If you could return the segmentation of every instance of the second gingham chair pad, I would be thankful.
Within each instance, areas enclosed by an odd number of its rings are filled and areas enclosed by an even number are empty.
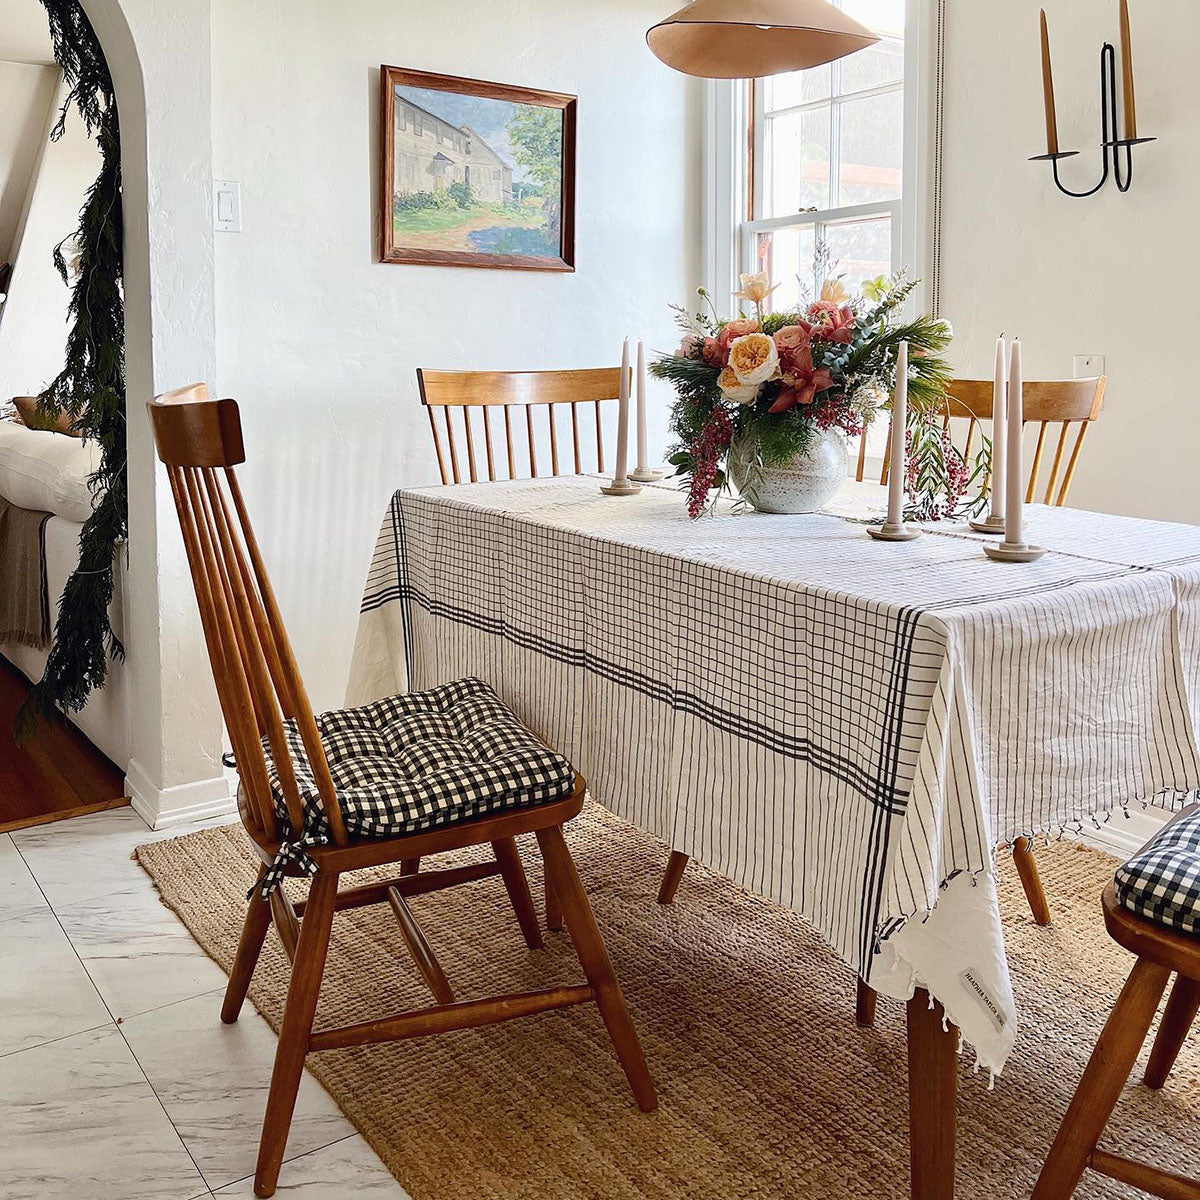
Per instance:
[[[1200,933],[1200,807],[1163,831],[1140,852],[1117,870],[1115,879],[1118,898],[1123,907],[1155,923],[1189,934]]]
[[[357,708],[335,710],[316,716],[348,834],[353,836],[390,837],[416,833],[505,810],[557,801],[573,792],[576,772],[568,761],[536,739],[484,681],[470,678],[424,691],[398,695]],[[315,837],[328,832],[315,781],[294,720],[284,723],[305,811],[306,836]],[[287,812],[275,764],[268,750],[268,770],[277,811],[286,822]]]

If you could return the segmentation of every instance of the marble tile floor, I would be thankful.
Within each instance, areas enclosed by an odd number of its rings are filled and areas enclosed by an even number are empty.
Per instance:
[[[225,978],[165,905],[131,854],[136,845],[188,831],[177,828],[155,833],[129,808],[0,835],[0,1179],[5,1200],[207,1200],[219,1197],[252,1197],[254,1162],[274,1050],[274,1034],[248,1003],[235,1026],[222,1026],[218,1013]],[[345,1196],[406,1200],[406,1194],[315,1080],[304,1077],[277,1195],[292,1200],[342,1200]]]

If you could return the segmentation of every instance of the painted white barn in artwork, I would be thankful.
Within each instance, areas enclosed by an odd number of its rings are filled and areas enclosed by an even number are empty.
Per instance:
[[[468,183],[475,197],[483,202],[511,203],[513,199],[513,171],[470,125],[457,126],[398,94],[395,109],[395,193],[440,192],[456,182]]]

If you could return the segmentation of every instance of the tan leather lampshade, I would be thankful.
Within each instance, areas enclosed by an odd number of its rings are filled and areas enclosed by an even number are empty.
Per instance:
[[[707,78],[755,78],[817,66],[870,46],[879,40],[874,33],[825,0],[695,0],[648,31],[647,41],[654,55],[680,72]]]

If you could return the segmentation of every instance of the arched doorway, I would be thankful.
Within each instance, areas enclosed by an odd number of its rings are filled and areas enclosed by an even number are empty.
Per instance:
[[[233,801],[220,763],[221,721],[170,498],[156,464],[145,404],[153,395],[191,381],[215,379],[215,337],[211,194],[210,13],[208,0],[181,5],[166,28],[155,0],[80,0],[102,44],[113,77],[121,120],[124,202],[129,508],[130,541],[125,600],[131,758],[126,779],[135,809],[156,828],[230,809]]]

